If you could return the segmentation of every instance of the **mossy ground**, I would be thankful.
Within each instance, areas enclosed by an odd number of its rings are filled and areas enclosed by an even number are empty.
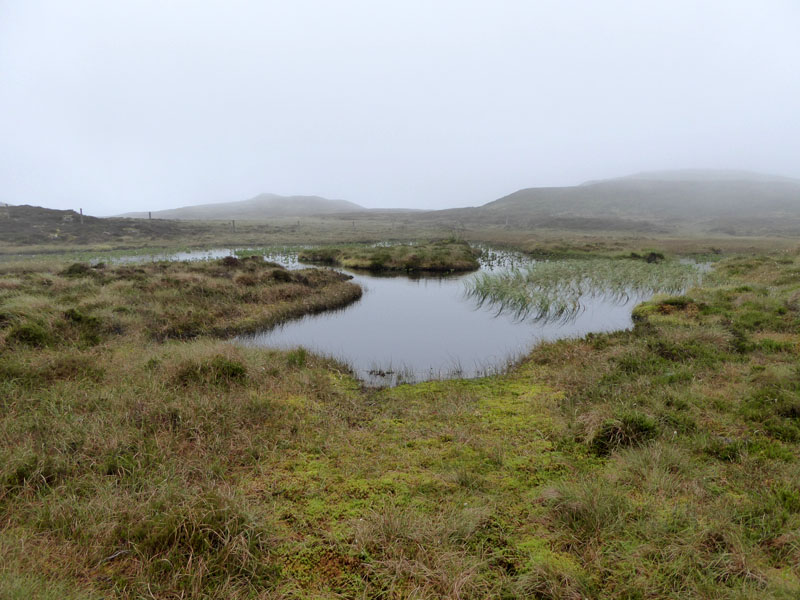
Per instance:
[[[213,338],[212,328],[189,340],[150,335],[118,336],[103,329],[117,309],[131,309],[125,295],[111,295],[92,276],[9,273],[0,280],[3,346],[0,356],[0,566],[0,596],[162,598],[796,598],[800,592],[800,370],[800,259],[786,254],[722,260],[715,278],[677,298],[657,298],[637,309],[635,330],[541,345],[509,375],[365,390],[337,364],[306,354],[246,349]],[[40,329],[8,340],[23,315],[42,316]],[[181,314],[204,295],[175,293],[171,301]],[[174,266],[171,277],[182,281],[187,267]],[[296,301],[315,293],[308,285]]]

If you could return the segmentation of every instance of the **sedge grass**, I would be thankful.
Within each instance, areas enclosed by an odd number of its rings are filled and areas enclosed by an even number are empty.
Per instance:
[[[633,260],[591,259],[576,259],[547,262],[538,262],[522,268],[516,267],[504,272],[481,272],[466,282],[468,294],[477,300],[479,305],[487,305],[495,308],[500,312],[511,312],[519,319],[530,318],[538,320],[569,320],[581,312],[586,298],[602,297],[621,303],[633,298],[650,296],[656,293],[677,293],[700,282],[700,273],[693,265],[670,261],[655,263]]]

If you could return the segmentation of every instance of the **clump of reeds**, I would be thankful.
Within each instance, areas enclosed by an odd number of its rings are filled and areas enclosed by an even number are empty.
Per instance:
[[[468,294],[477,300],[478,304],[496,307],[499,312],[510,312],[520,319],[531,318],[538,320],[570,320],[582,312],[586,299],[601,297],[621,303],[635,297],[642,297],[658,293],[677,293],[699,283],[701,274],[693,265],[670,261],[654,263],[630,260],[597,259],[538,262],[527,266],[497,273],[480,273],[466,282]]]

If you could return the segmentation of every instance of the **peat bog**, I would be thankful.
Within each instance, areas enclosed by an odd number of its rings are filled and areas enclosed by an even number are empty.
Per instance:
[[[539,344],[507,373],[472,379],[453,379],[378,389],[363,388],[342,364],[307,351],[248,348],[222,339],[313,311],[351,302],[363,292],[352,280],[329,270],[287,270],[262,258],[99,266],[40,263],[3,266],[0,284],[0,596],[15,598],[532,598],[795,598],[800,591],[800,506],[799,451],[800,256],[794,252],[722,257],[708,277],[677,295],[659,295],[635,307],[631,329]]]

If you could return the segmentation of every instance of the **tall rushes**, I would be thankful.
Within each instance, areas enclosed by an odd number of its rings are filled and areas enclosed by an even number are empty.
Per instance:
[[[510,312],[520,319],[528,318],[551,321],[567,321],[577,316],[583,309],[586,299],[601,297],[619,303],[624,303],[632,297],[641,297],[658,293],[677,293],[699,283],[701,274],[695,266],[672,261],[654,263],[632,260],[592,259],[578,259],[535,263],[522,268],[513,268],[505,272],[493,273],[481,272],[466,282],[467,293],[481,305],[493,306],[500,312]]]

